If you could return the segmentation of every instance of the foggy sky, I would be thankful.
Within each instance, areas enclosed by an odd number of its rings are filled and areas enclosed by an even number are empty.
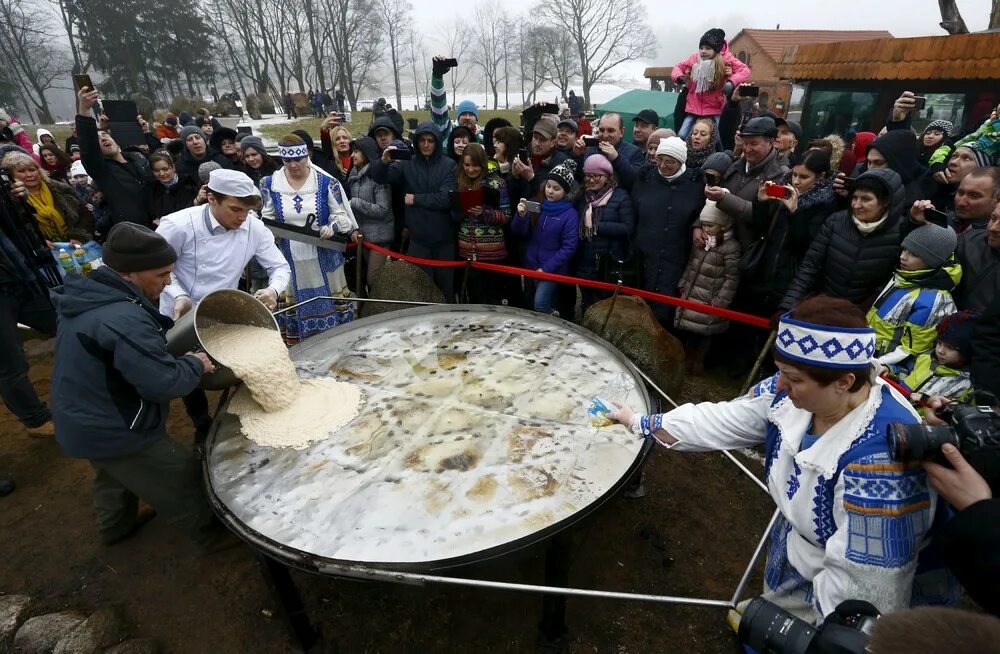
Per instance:
[[[823,2],[799,0],[718,0],[712,4],[690,0],[640,0],[648,10],[655,7],[657,11],[646,20],[656,36],[659,47],[657,57],[652,61],[637,62],[616,73],[621,77],[641,77],[643,68],[648,65],[672,65],[696,50],[700,36],[710,27],[722,27],[730,40],[743,28],[774,29],[778,24],[785,29],[887,30],[897,37],[928,36],[943,36],[947,33],[939,27],[940,16],[936,0],[841,0]],[[423,36],[426,50],[435,52],[442,49],[437,37],[448,22],[456,20],[456,4],[439,0],[413,0],[416,26]],[[958,5],[970,31],[984,30],[987,26],[991,0],[959,0]],[[535,0],[504,0],[502,5],[510,14],[523,14],[536,4]],[[461,0],[461,14],[471,17],[474,0]],[[709,6],[717,8],[710,13],[705,10]]]

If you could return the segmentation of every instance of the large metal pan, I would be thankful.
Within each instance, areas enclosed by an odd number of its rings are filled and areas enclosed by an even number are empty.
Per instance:
[[[361,385],[368,400],[355,421],[304,450],[265,448],[242,436],[238,419],[221,409],[206,446],[205,475],[211,503],[229,527],[263,552],[287,564],[320,573],[348,564],[391,570],[432,571],[483,561],[535,544],[588,515],[621,489],[641,460],[644,443],[620,426],[598,430],[591,425],[585,410],[592,395],[614,393],[643,412],[650,403],[639,374],[623,355],[592,333],[562,320],[504,306],[430,306],[384,314],[346,324],[291,348],[290,353],[302,377],[329,375]]]

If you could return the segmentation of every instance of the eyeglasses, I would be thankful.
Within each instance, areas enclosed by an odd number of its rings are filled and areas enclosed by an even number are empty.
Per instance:
[[[602,173],[587,173],[583,176],[585,180],[599,180],[607,176]]]

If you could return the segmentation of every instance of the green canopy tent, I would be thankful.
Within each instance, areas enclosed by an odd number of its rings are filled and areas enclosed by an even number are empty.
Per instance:
[[[598,105],[594,112],[600,117],[607,113],[617,113],[621,115],[625,124],[625,139],[632,142],[632,120],[642,109],[651,109],[657,112],[659,119],[659,128],[673,128],[673,116],[679,93],[639,89],[635,89],[626,92],[607,102]]]

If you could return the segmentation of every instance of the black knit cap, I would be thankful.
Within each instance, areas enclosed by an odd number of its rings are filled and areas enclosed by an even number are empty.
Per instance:
[[[576,162],[568,158],[553,168],[546,179],[555,181],[563,187],[568,196],[574,195],[576,184],[575,176],[576,168]]]
[[[103,247],[103,262],[110,268],[121,273],[138,272],[158,269],[174,263],[177,257],[173,248],[163,237],[145,226],[129,222],[123,222],[114,226],[110,231]]]
[[[966,363],[971,360],[976,314],[966,310],[946,316],[937,326],[938,340],[955,348]]]
[[[704,46],[708,46],[717,52],[721,52],[725,41],[725,31],[719,28],[711,28],[701,38],[699,42],[699,47]]]

